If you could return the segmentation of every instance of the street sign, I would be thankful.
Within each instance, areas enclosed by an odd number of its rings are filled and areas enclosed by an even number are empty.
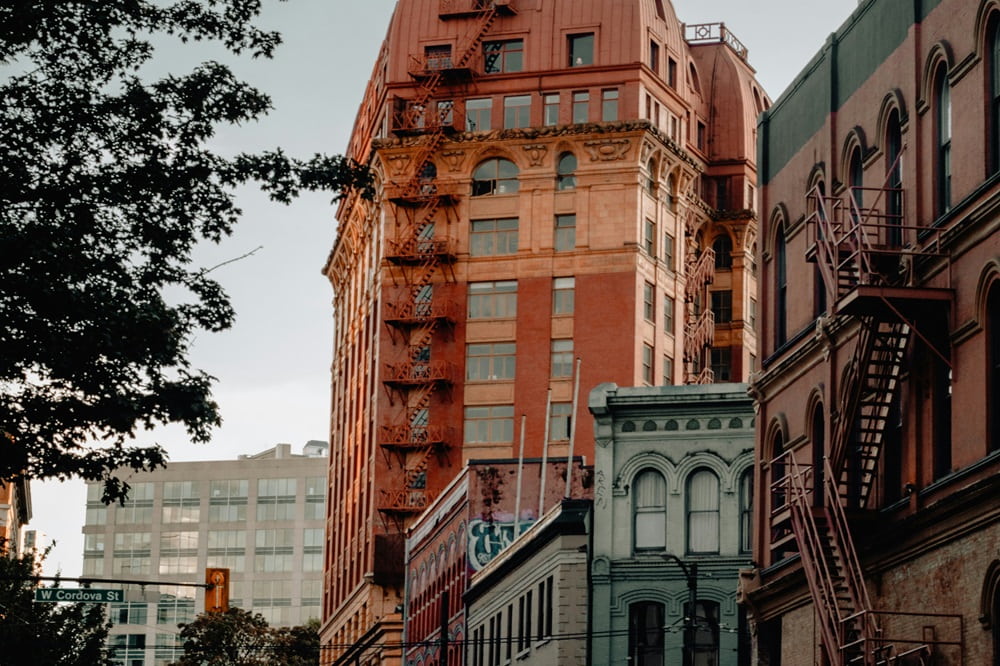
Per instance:
[[[35,590],[34,602],[78,602],[99,603],[120,602],[124,601],[124,592],[120,590],[83,588],[74,589],[58,588],[40,588]]]

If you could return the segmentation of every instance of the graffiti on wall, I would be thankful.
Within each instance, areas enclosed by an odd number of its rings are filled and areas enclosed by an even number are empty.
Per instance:
[[[468,537],[467,541],[469,566],[475,571],[479,571],[515,540],[515,526],[513,522],[486,521],[475,519],[468,524]],[[519,525],[519,532],[524,533],[533,524],[533,519],[522,519]]]

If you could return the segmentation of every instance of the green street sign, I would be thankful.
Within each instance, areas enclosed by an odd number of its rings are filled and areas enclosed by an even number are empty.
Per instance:
[[[124,592],[120,590],[83,588],[76,589],[54,588],[40,588],[35,590],[34,602],[76,602],[99,603],[120,602],[124,601]]]

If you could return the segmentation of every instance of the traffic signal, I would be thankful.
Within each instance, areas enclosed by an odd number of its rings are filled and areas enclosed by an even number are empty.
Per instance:
[[[205,612],[224,612],[228,610],[229,606],[229,592],[230,570],[227,568],[207,568],[205,581],[207,585],[205,595]]]

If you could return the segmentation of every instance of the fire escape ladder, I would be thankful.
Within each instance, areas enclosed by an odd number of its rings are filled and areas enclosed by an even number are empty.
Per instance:
[[[715,280],[715,252],[710,248],[705,248],[695,260],[689,262],[686,271],[685,300],[688,312],[684,335],[684,358],[686,369],[685,384],[708,384],[714,382],[714,374],[710,366],[704,363],[704,350],[711,347],[714,341],[715,325],[714,313],[708,305],[707,287]]]
[[[386,301],[386,324],[403,332],[401,343],[407,345],[405,363],[386,363],[384,381],[391,402],[394,393],[399,396],[406,422],[384,424],[379,429],[379,443],[385,452],[393,450],[400,460],[401,474],[394,487],[383,489],[378,509],[403,529],[405,515],[422,511],[433,501],[435,492],[426,482],[433,457],[444,453],[449,444],[450,429],[429,425],[433,398],[440,389],[448,390],[455,379],[453,363],[432,360],[431,347],[435,334],[452,316],[449,305],[431,290],[443,263],[453,261],[455,256],[447,240],[439,241],[434,238],[435,217],[444,203],[454,203],[454,197],[442,192],[436,173],[428,163],[445,141],[445,129],[454,119],[454,103],[450,100],[438,100],[438,92],[444,81],[444,71],[429,71],[401,113],[400,131],[424,134],[424,139],[409,163],[411,171],[391,196],[400,214],[404,205],[412,211],[407,224],[396,226],[396,240],[388,243],[387,261],[400,266],[406,287],[395,301]],[[450,66],[452,73],[470,67],[481,47],[485,35],[497,18],[499,4],[512,11],[507,3],[490,2],[483,7],[477,3],[470,13],[478,19],[465,38],[459,56]]]
[[[819,618],[823,648],[831,664],[843,666],[850,664],[875,664],[869,658],[878,652],[880,630],[875,621],[867,591],[843,510],[840,504],[829,463],[823,476],[825,504],[820,506],[815,505],[813,489],[816,478],[813,467],[796,464],[794,456],[788,455],[786,462],[788,469],[783,481],[793,529],[811,596]]]

